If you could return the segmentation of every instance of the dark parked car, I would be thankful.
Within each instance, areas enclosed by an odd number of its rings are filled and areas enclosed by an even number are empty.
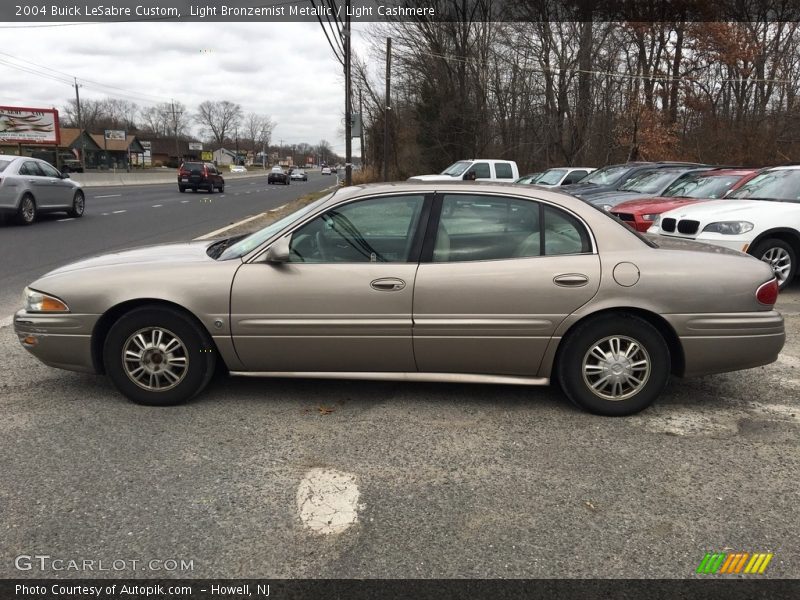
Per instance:
[[[576,184],[561,186],[560,190],[582,198],[592,195],[618,189],[630,179],[647,170],[682,167],[701,167],[706,165],[694,163],[672,162],[631,162],[627,163],[606,166],[591,173]]]
[[[224,193],[224,179],[214,164],[201,162],[186,162],[181,165],[178,174],[178,187],[180,192],[184,192],[188,189],[192,189],[195,193],[200,188],[205,189],[211,194],[216,189]]]
[[[710,169],[709,167],[692,167],[681,166],[677,167],[644,169],[621,185],[616,190],[612,190],[587,196],[582,199],[606,210],[610,210],[618,204],[629,201],[658,197],[665,194],[667,189],[678,183]]]
[[[272,184],[279,183],[286,185],[290,185],[290,177],[281,167],[276,165],[272,169],[268,176],[268,184]]]

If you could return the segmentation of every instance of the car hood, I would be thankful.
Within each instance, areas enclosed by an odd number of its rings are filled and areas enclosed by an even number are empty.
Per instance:
[[[659,248],[669,250],[680,250],[728,255],[749,256],[748,254],[722,246],[673,237],[669,237],[652,234],[643,234]]]
[[[446,181],[451,182],[455,181],[459,181],[462,179],[459,177],[454,177],[449,175],[437,174],[429,174],[427,175],[422,175],[410,177],[408,181]]]
[[[608,205],[615,206],[623,202],[651,198],[652,194],[637,192],[632,192],[613,190],[609,190],[591,195],[588,199],[589,202],[595,205]]]
[[[709,220],[718,221],[748,219],[783,216],[790,214],[800,214],[800,203],[760,200],[731,199],[727,200],[712,200],[674,209],[662,214],[662,217],[677,218],[688,218],[704,222]]]
[[[177,243],[143,247],[95,256],[71,263],[49,272],[44,277],[63,274],[69,272],[102,267],[154,263],[178,263],[183,264],[191,262],[214,261],[206,252],[207,249],[213,241],[208,240],[200,242]]]
[[[627,213],[640,214],[657,213],[664,212],[686,205],[706,201],[702,199],[688,198],[678,198],[658,197],[636,200],[629,200],[621,203],[615,206],[615,212],[623,211]]]
[[[578,196],[590,196],[594,197],[594,195],[608,191],[611,189],[609,186],[590,183],[578,184],[572,184],[561,186],[559,191],[563,191]]]

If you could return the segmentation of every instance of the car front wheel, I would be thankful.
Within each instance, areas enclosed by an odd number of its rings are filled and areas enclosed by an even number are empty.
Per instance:
[[[189,400],[205,388],[213,375],[216,362],[216,352],[208,335],[191,317],[177,310],[164,307],[147,306],[134,309],[123,316],[111,327],[103,347],[103,358],[106,372],[118,390],[134,402],[145,405],[166,406],[178,404]]]
[[[662,392],[669,378],[671,362],[669,348],[659,331],[647,321],[637,316],[617,313],[596,317],[578,325],[563,342],[556,367],[558,383],[568,398],[575,404],[592,413],[610,416],[623,416],[640,412],[652,404]]]
[[[75,218],[80,218],[84,214],[85,206],[85,198],[83,192],[79,191],[76,191],[73,200],[72,206],[68,213],[69,216]]]
[[[785,241],[775,238],[770,238],[760,242],[749,252],[755,257],[769,264],[773,271],[778,282],[780,291],[791,283],[796,273],[797,263],[797,256],[792,246]]]

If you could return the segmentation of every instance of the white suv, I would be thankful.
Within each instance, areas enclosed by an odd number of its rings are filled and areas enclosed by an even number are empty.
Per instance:
[[[516,162],[507,160],[487,159],[472,159],[457,161],[439,174],[412,176],[407,181],[442,181],[451,182],[455,180],[495,181],[512,183],[519,178],[519,172]]]
[[[730,194],[726,199],[699,203],[675,209],[661,214],[647,233],[690,239],[717,245],[745,252],[770,264],[782,289],[789,285],[797,273],[797,261],[800,254],[800,165],[768,168]]]

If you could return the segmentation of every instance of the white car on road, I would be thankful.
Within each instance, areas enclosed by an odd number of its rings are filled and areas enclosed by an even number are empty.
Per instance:
[[[231,165],[230,168],[230,172],[233,173],[245,173],[248,171],[246,167],[242,165]]]
[[[733,192],[725,199],[694,204],[662,213],[648,230],[651,234],[696,240],[745,252],[770,264],[782,289],[789,285],[797,273],[797,261],[800,254],[800,165],[769,168]]]

